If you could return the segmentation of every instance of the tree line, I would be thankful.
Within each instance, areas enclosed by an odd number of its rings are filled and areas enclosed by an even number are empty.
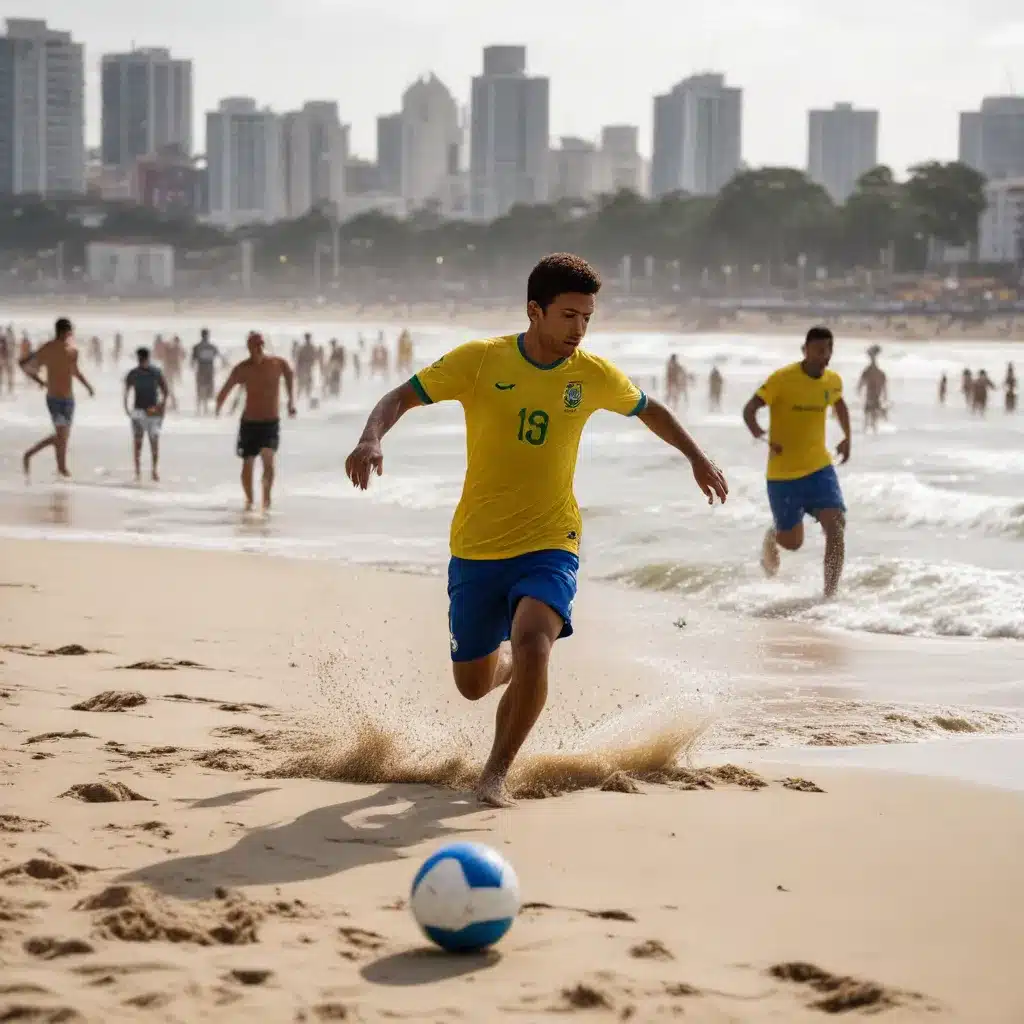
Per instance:
[[[405,276],[465,283],[519,271],[545,252],[567,250],[582,253],[606,271],[616,272],[628,256],[635,276],[653,268],[663,283],[688,291],[701,282],[728,280],[736,287],[792,285],[794,273],[835,276],[857,269],[909,274],[924,271],[936,244],[969,248],[977,241],[978,220],[986,205],[984,176],[962,163],[929,162],[913,167],[902,181],[883,165],[866,172],[844,204],[835,204],[827,192],[796,168],[770,167],[742,171],[714,197],[679,193],[649,200],[627,190],[589,202],[573,201],[517,207],[489,224],[448,219],[430,208],[403,219],[372,211],[335,225],[328,210],[316,209],[302,218],[227,232],[183,216],[164,216],[138,205],[105,203],[93,216],[82,216],[83,203],[9,197],[0,204],[0,251],[6,259],[60,249],[65,264],[84,264],[84,247],[89,240],[162,242],[177,247],[180,262],[202,269],[237,264],[240,241],[250,240],[255,269],[262,277],[319,275],[328,282],[335,266],[373,271],[396,280]]]

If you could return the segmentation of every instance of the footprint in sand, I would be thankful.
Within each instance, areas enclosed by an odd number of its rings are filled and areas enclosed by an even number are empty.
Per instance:
[[[107,712],[111,713],[120,712],[146,704],[148,699],[141,693],[136,691],[111,691],[102,692],[86,700],[71,706],[72,710],[87,712]]]
[[[64,863],[51,857],[35,857],[25,862],[0,871],[0,880],[8,884],[38,883],[49,889],[74,889],[79,886],[80,875],[98,870],[87,865]]]
[[[649,939],[630,948],[630,956],[639,959],[650,959],[668,961],[675,959],[673,955],[661,941],[654,939]]]
[[[24,833],[37,831],[50,827],[48,822],[8,814],[0,814],[0,833]]]
[[[59,731],[40,734],[29,738],[24,741],[24,745],[30,745],[62,739],[91,738],[96,738],[91,734],[76,729],[72,731]]]
[[[208,667],[187,659],[156,659],[152,660],[145,660],[122,666],[117,666],[117,670],[152,671],[174,671],[180,669],[193,669],[209,671]]]
[[[69,956],[88,954],[94,952],[94,947],[82,939],[72,938],[35,937],[27,940],[23,943],[24,950],[30,955],[42,960],[54,960]]]
[[[905,1004],[910,1001],[920,1001],[923,997],[919,994],[888,988],[876,983],[847,976],[839,976],[807,962],[787,962],[772,966],[768,973],[776,979],[806,986],[823,997],[808,1004],[813,1008],[832,1014],[868,1008],[875,1012]]]
[[[63,793],[59,794],[59,798],[68,798],[87,803],[126,802],[131,801],[145,801],[149,799],[132,790],[121,782],[98,781],[89,783],[76,784]]]

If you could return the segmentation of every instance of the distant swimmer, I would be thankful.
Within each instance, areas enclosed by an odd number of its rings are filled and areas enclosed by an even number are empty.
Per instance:
[[[112,357],[115,365],[119,364],[123,353],[123,337],[121,333],[116,333],[114,339],[113,344]]]
[[[397,341],[396,362],[396,368],[399,375],[411,373],[413,364],[413,343],[411,335],[407,329],[403,329],[400,334]]]
[[[676,353],[671,353],[666,365],[665,386],[666,402],[671,409],[677,408],[680,396],[688,403],[688,393],[689,377],[684,367],[680,362]]]
[[[103,364],[103,349],[101,340],[97,335],[90,338],[89,347],[91,360],[98,368],[102,368]]]
[[[139,480],[141,476],[141,455],[144,438],[148,438],[151,457],[151,478],[158,482],[159,437],[168,402],[172,396],[165,376],[161,369],[151,363],[150,352],[146,347],[142,347],[136,350],[137,366],[127,373],[124,383],[124,409],[131,422],[135,479]]]
[[[326,362],[324,392],[331,397],[338,397],[341,391],[346,359],[345,347],[340,345],[336,339],[332,339],[330,343],[329,354]]]
[[[295,367],[296,387],[297,397],[311,398],[313,387],[313,375],[318,357],[318,351],[312,340],[311,334],[305,333],[303,343],[293,346],[293,352]]]
[[[724,386],[724,378],[717,366],[713,366],[709,374],[709,407],[711,411],[720,411]]]
[[[1004,381],[1004,404],[1006,413],[1011,413],[1016,410],[1017,402],[1017,387],[1018,383],[1014,368],[1014,364],[1010,361],[1007,366],[1006,375]]]
[[[982,416],[986,414],[990,391],[995,389],[996,385],[989,377],[985,369],[981,369],[978,374],[974,377],[972,385],[971,408],[974,413]]]
[[[360,439],[346,461],[346,472],[355,487],[365,490],[373,473],[383,473],[382,439],[409,409],[445,401],[460,401],[465,411],[468,460],[462,495],[452,522],[448,577],[450,646],[455,685],[463,697],[475,701],[508,684],[498,706],[493,746],[475,791],[481,802],[501,807],[511,804],[505,783],[509,769],[544,707],[548,690],[548,663],[554,641],[572,635],[572,609],[576,593],[582,521],[572,489],[580,438],[588,418],[600,408],[640,419],[652,432],[687,457],[695,480],[710,502],[727,499],[726,479],[663,404],[649,398],[612,363],[581,348],[602,282],[595,270],[579,257],[558,253],[541,260],[530,275],[527,288],[529,326],[525,333],[468,342],[452,350],[384,396],[371,412]],[[511,639],[511,656],[501,645]]]
[[[948,389],[948,376],[944,371],[940,378],[938,389],[938,398],[939,404],[943,406],[946,404]]]
[[[973,408],[974,384],[972,372],[969,368],[965,368],[962,372],[961,377],[961,391],[968,408]]]
[[[249,357],[234,367],[216,398],[216,414],[219,415],[226,399],[237,385],[245,389],[245,400],[236,445],[237,454],[243,461],[241,481],[248,512],[253,506],[253,478],[255,461],[258,456],[262,463],[262,507],[265,512],[270,510],[275,471],[275,456],[279,446],[280,432],[280,388],[283,380],[287,393],[289,418],[295,416],[294,374],[288,361],[280,357],[266,354],[264,337],[253,331],[247,338]]]
[[[850,458],[851,440],[850,414],[842,393],[842,378],[829,368],[834,342],[831,330],[817,326],[808,332],[803,348],[804,359],[774,372],[746,404],[742,416],[753,437],[767,440],[770,450],[767,469],[767,491],[774,522],[765,535],[762,551],[762,567],[770,577],[779,570],[779,547],[797,552],[804,541],[803,517],[807,514],[817,519],[825,534],[824,587],[826,598],[836,594],[845,558],[845,507],[839,481],[826,444],[826,411],[832,406],[845,435],[837,449],[842,465]],[[764,405],[769,407],[770,423],[768,435],[757,422],[757,414]]]
[[[886,403],[888,399],[887,374],[878,366],[877,359],[880,350],[879,346],[875,345],[868,350],[869,363],[862,373],[858,383],[858,394],[864,394],[865,431],[869,430],[877,432],[879,420],[886,417]]]
[[[180,380],[185,359],[185,350],[180,337],[175,336],[166,348],[164,358],[164,368],[168,381],[175,386]]]
[[[215,366],[218,360],[223,364],[225,360],[216,345],[211,342],[208,329],[204,328],[201,331],[200,341],[193,347],[191,355],[191,365],[195,371],[196,393],[196,411],[199,416],[207,415],[210,403],[214,400],[215,390]]]
[[[55,431],[27,450],[23,457],[23,469],[28,476],[32,456],[48,447],[54,446],[58,473],[63,477],[71,476],[67,466],[67,450],[75,409],[73,381],[78,380],[93,397],[94,389],[81,371],[78,351],[73,342],[73,328],[69,319],[63,318],[56,321],[55,337],[20,361],[21,367],[29,377],[47,391],[46,404]],[[40,369],[46,369],[46,382],[39,375]]]
[[[381,331],[371,351],[370,377],[380,375],[386,378],[389,374],[389,353],[384,338],[383,330]]]

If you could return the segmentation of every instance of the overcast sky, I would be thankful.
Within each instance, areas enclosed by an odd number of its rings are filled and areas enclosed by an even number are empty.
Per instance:
[[[803,166],[806,159],[806,110],[844,100],[881,110],[880,158],[900,170],[921,159],[956,158],[958,111],[977,107],[983,95],[1024,91],[1024,2],[1018,0],[503,0],[0,0],[0,17],[45,17],[54,28],[70,30],[87,47],[88,139],[96,145],[99,133],[99,58],[102,53],[158,44],[194,61],[197,148],[203,148],[205,112],[226,95],[247,95],[282,111],[310,99],[337,99],[357,154],[374,157],[376,115],[397,109],[403,89],[418,75],[434,70],[462,104],[468,103],[470,78],[480,70],[482,46],[493,43],[526,44],[530,71],[551,78],[551,135],[595,136],[604,123],[638,123],[644,151],[649,155],[653,95],[700,70],[720,70],[744,90],[744,159],[752,165],[779,163]]]

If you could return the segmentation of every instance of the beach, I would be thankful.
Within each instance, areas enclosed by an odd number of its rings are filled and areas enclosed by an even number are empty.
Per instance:
[[[49,452],[22,478],[20,453],[49,428],[40,393],[22,382],[0,404],[0,1021],[546,1020],[565,1013],[598,1019],[797,1022],[878,1012],[885,1020],[1021,1021],[1024,1001],[1016,976],[1024,901],[1018,856],[1024,839],[1024,458],[1024,417],[1004,413],[997,393],[985,418],[970,415],[956,387],[964,365],[999,378],[1020,347],[1006,340],[929,341],[840,335],[834,360],[854,410],[853,459],[838,470],[848,506],[847,566],[838,598],[823,603],[819,531],[767,581],[756,562],[767,519],[762,448],[746,435],[738,410],[771,369],[798,358],[799,337],[594,330],[585,341],[654,395],[670,352],[696,379],[678,414],[728,476],[729,502],[709,508],[682,461],[635,422],[600,412],[583,433],[576,486],[584,523],[574,637],[555,645],[549,703],[510,781],[517,807],[482,810],[470,792],[491,740],[496,699],[462,701],[451,680],[445,585],[449,521],[461,488],[466,443],[460,408],[450,403],[408,414],[385,441],[385,473],[361,494],[344,478],[343,463],[373,403],[397,379],[346,374],[339,400],[301,401],[297,419],[284,422],[273,514],[242,514],[233,416],[198,418],[187,373],[163,428],[160,484],[133,481],[121,384],[135,346],[178,333],[189,348],[204,325],[232,361],[255,325],[284,356],[305,329],[349,347],[398,334],[394,320],[252,319],[258,314],[127,310],[74,313],[79,340],[125,334],[121,363],[84,364],[98,397],[79,399],[70,449],[71,481],[55,480]],[[429,951],[405,904],[419,863],[451,839],[479,839],[510,858],[527,903],[507,938],[487,957],[453,958]],[[890,412],[877,434],[866,434],[854,390],[872,341],[890,378]],[[417,367],[485,328],[412,323]],[[714,365],[726,379],[722,409],[709,409],[705,380]],[[53,324],[37,310],[17,321],[37,339]],[[935,401],[941,373],[952,382],[946,406]]]
[[[551,705],[518,783],[533,792],[510,811],[481,810],[454,781],[463,767],[480,763],[494,703],[462,703],[450,682],[443,631],[444,583],[436,577],[308,560],[106,544],[5,541],[0,544],[0,757],[4,761],[0,883],[0,1017],[37,1020],[546,1020],[554,1012],[608,1020],[815,1021],[830,1013],[879,1011],[885,1020],[1015,1021],[1024,1011],[1016,969],[1024,899],[1018,863],[1024,836],[1024,794],[1011,789],[879,771],[767,764],[748,754],[732,772],[702,744],[697,717],[660,718],[661,747],[646,729],[591,730],[619,705],[642,702],[656,682],[639,668],[622,634],[631,629],[599,584],[581,596],[576,637],[556,649]],[[519,874],[526,906],[505,941],[489,956],[461,958],[428,951],[405,905],[415,867],[441,843],[455,838],[485,841],[509,858]],[[601,780],[623,761],[638,771],[662,768],[672,741],[692,774],[634,785],[639,792],[601,791]],[[744,630],[731,651],[713,653],[727,670],[739,670],[784,624],[767,622]],[[643,640],[643,656],[664,657],[673,641],[671,623],[655,623]],[[367,782],[339,781],[364,771]]]

